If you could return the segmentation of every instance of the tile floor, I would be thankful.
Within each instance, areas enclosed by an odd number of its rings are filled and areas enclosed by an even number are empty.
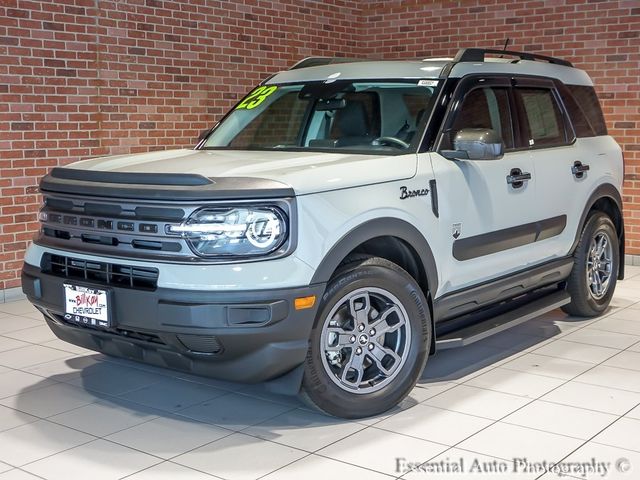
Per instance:
[[[19,479],[208,479],[367,479],[401,478],[558,479],[562,468],[566,478],[640,479],[640,267],[629,267],[627,279],[619,285],[611,309],[601,318],[589,320],[571,318],[557,311],[463,349],[444,351],[431,359],[417,387],[402,405],[385,415],[357,422],[333,419],[309,411],[298,399],[269,394],[261,387],[220,382],[106,357],[58,341],[27,301],[0,304],[0,480]],[[544,469],[542,463],[558,464],[555,469]]]

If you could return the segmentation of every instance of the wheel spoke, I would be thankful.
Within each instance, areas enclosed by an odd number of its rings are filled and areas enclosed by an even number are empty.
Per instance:
[[[362,381],[363,376],[364,372],[363,364],[365,355],[361,354],[359,355],[354,352],[356,351],[352,349],[351,356],[348,361],[345,365],[342,371],[341,375],[341,379],[344,383],[353,385],[357,387]],[[348,379],[350,371],[355,370],[357,375],[354,382]]]
[[[365,291],[352,296],[349,300],[350,313],[357,323],[368,325],[369,313],[371,309],[371,301],[370,296],[368,291]]]
[[[399,307],[396,305],[392,305],[382,312],[377,320],[369,326],[375,331],[375,337],[379,337],[385,334],[395,332],[403,326],[406,322],[400,311]],[[395,313],[399,320],[393,324],[389,324],[389,316]]]
[[[372,359],[381,372],[388,376],[396,369],[399,364],[401,359],[397,353],[390,349],[383,346],[376,342],[373,342],[374,348],[368,352],[369,357]],[[393,359],[393,363],[390,368],[385,367],[382,362],[383,359],[388,356],[391,356]]]

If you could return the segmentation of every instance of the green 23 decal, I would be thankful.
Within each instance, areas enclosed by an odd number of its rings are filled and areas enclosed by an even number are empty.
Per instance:
[[[248,95],[236,108],[236,110],[241,109],[253,109],[257,107],[263,103],[266,99],[266,98],[272,94],[277,90],[277,86],[260,86]]]

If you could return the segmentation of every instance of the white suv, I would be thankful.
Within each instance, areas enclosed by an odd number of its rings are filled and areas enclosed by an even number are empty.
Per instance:
[[[104,353],[219,378],[245,382],[267,381],[280,391],[300,392],[323,412],[352,419],[381,413],[401,401],[413,389],[428,357],[438,349],[465,345],[558,307],[576,316],[596,316],[608,307],[618,278],[623,278],[624,233],[621,200],[623,169],[621,149],[608,134],[597,97],[587,74],[563,60],[525,53],[465,48],[454,58],[417,61],[365,61],[311,58],[265,80],[190,149],[92,159],[54,170],[42,180],[41,232],[26,255],[22,289],[45,316],[53,332],[63,340]]]

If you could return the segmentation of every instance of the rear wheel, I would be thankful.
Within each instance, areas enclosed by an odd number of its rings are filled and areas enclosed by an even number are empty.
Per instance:
[[[586,223],[574,255],[574,265],[570,276],[567,282],[567,289],[571,296],[571,303],[563,307],[564,311],[572,315],[589,317],[596,316],[604,312],[609,305],[615,289],[620,261],[618,239],[614,224],[608,216],[601,212],[596,212],[589,217]]]
[[[382,413],[399,403],[414,387],[424,366],[431,337],[431,324],[427,302],[415,280],[399,266],[379,257],[359,260],[340,269],[328,285],[312,331],[303,380],[303,396],[318,409],[331,415],[347,418],[361,418]]]

